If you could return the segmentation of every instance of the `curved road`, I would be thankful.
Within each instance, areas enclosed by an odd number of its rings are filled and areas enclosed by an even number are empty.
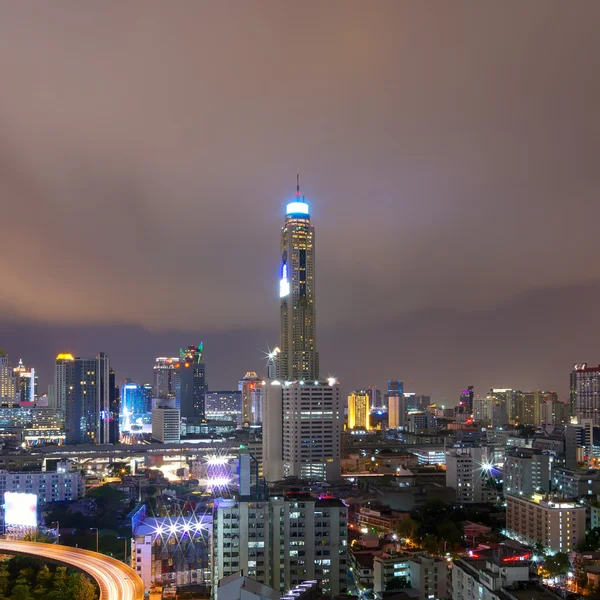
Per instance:
[[[91,551],[60,545],[32,542],[5,540],[1,539],[0,544],[0,553],[28,555],[62,563],[79,569],[90,575],[97,583],[100,589],[100,600],[144,600],[144,586],[142,581],[135,571],[122,562],[110,557]]]

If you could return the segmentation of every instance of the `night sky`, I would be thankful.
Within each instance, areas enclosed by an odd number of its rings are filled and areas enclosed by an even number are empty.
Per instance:
[[[51,381],[54,355],[61,350],[84,356],[107,351],[120,379],[150,380],[154,356],[175,354],[180,346],[205,341],[208,385],[213,389],[233,388],[248,369],[264,372],[263,351],[277,344],[279,241],[285,202],[294,193],[297,170],[316,225],[318,342],[323,375],[337,374],[346,390],[401,378],[414,390],[453,405],[466,384],[483,394],[490,387],[553,388],[565,399],[572,362],[599,363],[600,289],[600,1],[484,2],[323,1],[288,2],[108,1],[95,3],[56,1],[51,3],[5,2],[0,7],[0,242],[0,348],[40,370],[42,388]]]

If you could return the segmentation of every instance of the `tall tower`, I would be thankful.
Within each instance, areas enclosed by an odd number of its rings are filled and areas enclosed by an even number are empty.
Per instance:
[[[310,212],[308,203],[300,197],[299,176],[297,176],[297,187],[295,200],[287,204],[285,220],[281,236],[280,307],[280,353],[277,359],[278,375],[284,381],[319,380],[319,361],[316,349],[315,269],[315,233],[310,221]]]
[[[175,366],[175,389],[176,407],[180,409],[180,417],[190,419],[205,419],[205,393],[207,388],[205,376],[205,366],[202,361],[203,355],[203,342],[196,346],[190,346],[185,350],[181,349],[179,359]]]

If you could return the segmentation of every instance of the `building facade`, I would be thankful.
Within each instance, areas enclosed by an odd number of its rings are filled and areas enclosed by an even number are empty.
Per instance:
[[[162,443],[178,443],[181,438],[181,422],[179,409],[173,406],[162,404],[152,410],[152,439]]]
[[[201,420],[205,418],[205,395],[207,388],[205,373],[205,366],[203,362],[203,346],[202,342],[197,346],[190,346],[185,350],[180,350],[180,358],[176,364],[174,373],[176,406],[181,411],[181,417],[190,420]]]
[[[155,364],[153,369],[154,373],[154,397],[161,399],[174,398],[175,396],[175,389],[174,372],[175,366],[180,360],[176,357],[157,357],[155,360]]]
[[[217,499],[213,511],[213,587],[222,578],[242,569],[253,579],[279,590],[283,591],[309,580],[318,580],[322,593],[333,595],[345,594],[347,590],[347,508],[341,501],[329,499],[318,500],[307,494],[297,494],[257,501],[243,501],[232,499]]]
[[[369,422],[371,403],[370,405],[371,395],[368,391],[353,391],[348,397],[348,428],[353,429],[360,429],[369,430],[370,426]]]
[[[210,420],[230,421],[234,421],[237,427],[242,427],[242,411],[241,392],[233,390],[231,391],[207,391],[205,395],[205,410],[206,418]]]
[[[571,501],[560,499],[545,498],[540,495],[535,495],[533,499],[507,495],[506,526],[507,535],[511,536],[529,545],[539,543],[552,552],[572,552],[578,544],[585,539],[585,522],[586,508]]]
[[[535,492],[550,492],[551,475],[550,470],[550,453],[531,448],[516,448],[508,450],[504,463],[504,491],[509,494],[530,496]]]
[[[247,426],[260,422],[253,410],[253,400],[255,400],[255,396],[253,392],[256,388],[260,389],[262,386],[262,379],[259,378],[255,372],[247,372],[244,377],[240,380],[238,387],[241,397],[241,409],[242,415],[241,422],[243,426]]]
[[[600,425],[600,365],[595,367],[588,367],[587,363],[574,364],[570,376],[570,396],[571,416],[575,416],[580,424],[583,419],[591,419],[594,425]]]

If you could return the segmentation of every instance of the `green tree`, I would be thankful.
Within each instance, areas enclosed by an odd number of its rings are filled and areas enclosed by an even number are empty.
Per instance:
[[[29,600],[31,597],[30,588],[28,585],[18,584],[13,587],[13,589],[10,598],[13,600]]]
[[[74,573],[69,576],[68,587],[71,593],[71,600],[97,600],[96,587],[89,578],[81,573]]]
[[[52,584],[53,590],[55,590],[63,592],[67,590],[67,583],[68,579],[67,572],[67,568],[60,566],[59,568],[58,566],[54,575]]]
[[[571,567],[568,554],[564,553],[558,553],[547,557],[544,563],[544,567],[552,577],[564,575],[569,571]]]
[[[2,563],[0,566],[0,594],[5,597],[8,592],[10,580],[10,574],[6,566],[6,563]]]
[[[408,588],[410,587],[410,583],[408,581],[407,577],[403,576],[396,576],[389,581],[386,586],[386,591],[396,590]]]

